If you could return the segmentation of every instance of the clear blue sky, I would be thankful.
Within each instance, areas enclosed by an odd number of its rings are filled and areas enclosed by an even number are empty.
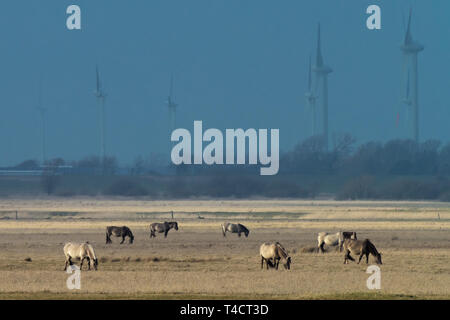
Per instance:
[[[307,85],[307,71],[309,55],[314,54],[317,23],[322,22],[323,53],[325,61],[334,71],[329,78],[330,132],[349,132],[356,136],[359,143],[371,140],[383,141],[404,136],[404,132],[395,126],[395,118],[399,107],[401,58],[399,46],[405,30],[404,22],[409,6],[413,5],[413,37],[426,46],[419,58],[421,140],[433,138],[449,141],[450,99],[450,2],[446,0],[421,1],[385,0],[280,0],[132,0],[128,1],[82,0],[2,0],[0,7],[0,109],[0,166],[15,164],[25,159],[40,159],[40,125],[37,107],[39,82],[42,77],[43,104],[48,108],[48,156],[76,160],[88,155],[97,154],[99,149],[96,100],[93,94],[95,87],[95,64],[99,64],[107,94],[107,153],[118,158],[121,165],[130,164],[136,156],[167,151],[168,113],[165,104],[171,72],[175,78],[175,100],[179,103],[177,126],[191,129],[194,120],[203,120],[204,127],[227,128],[279,128],[281,149],[286,151],[310,134],[310,115],[306,107],[304,95]],[[370,31],[365,28],[366,9],[369,4],[379,4],[382,9],[382,31]],[[82,12],[82,31],[66,30],[66,7],[71,4],[80,5]]]

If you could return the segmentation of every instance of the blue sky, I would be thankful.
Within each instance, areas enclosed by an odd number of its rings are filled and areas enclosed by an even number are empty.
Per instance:
[[[280,128],[280,149],[288,150],[311,133],[310,118],[304,96],[307,86],[308,57],[314,53],[317,22],[322,24],[323,53],[325,62],[335,70],[329,77],[329,120],[331,133],[350,132],[361,143],[371,140],[383,141],[406,136],[402,126],[395,127],[395,119],[400,106],[401,55],[399,46],[403,38],[408,7],[413,6],[413,37],[426,46],[419,58],[420,114],[421,140],[432,139],[450,140],[450,87],[448,79],[450,72],[450,2],[443,0],[424,1],[380,0],[283,0],[275,2],[266,0],[132,0],[128,1],[2,0],[0,15],[0,106],[2,113],[0,120],[0,166],[15,164],[26,159],[40,159],[40,124],[37,110],[39,85],[41,78],[43,103],[48,110],[47,148],[49,158],[60,156],[70,161],[99,153],[98,112],[95,97],[95,64],[99,65],[107,97],[107,154],[116,156],[122,166],[131,163],[136,156],[166,152],[168,143],[168,113],[165,104],[171,73],[175,80],[175,98],[178,104],[177,127],[192,129],[194,120],[202,120],[204,128]],[[66,27],[66,8],[71,4],[80,5],[82,12],[82,31],[69,31]],[[382,10],[382,30],[370,31],[365,26],[367,6],[378,3]],[[406,121],[403,113],[399,122]]]

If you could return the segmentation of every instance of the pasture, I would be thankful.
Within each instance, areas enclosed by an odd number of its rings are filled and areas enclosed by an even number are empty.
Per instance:
[[[435,202],[392,202],[354,201],[350,202],[279,200],[227,200],[157,201],[129,200],[114,198],[75,198],[11,199],[0,199],[0,298],[7,299],[182,299],[235,299],[450,299],[450,204]],[[359,239],[369,238],[383,255],[381,270],[381,290],[370,290],[366,288],[367,268],[364,259],[360,266],[353,262],[345,266],[343,254],[330,247],[324,255],[313,251],[317,246],[317,231],[356,231]],[[81,271],[81,290],[69,290],[65,285],[69,275],[64,272],[63,244],[70,241],[79,242],[90,241],[99,260],[98,271]],[[260,270],[259,246],[265,241],[279,241],[288,250],[292,260],[291,270]],[[105,228],[109,225],[130,227],[135,237],[133,244],[120,244],[121,238],[112,237],[112,244],[105,244]],[[153,222],[171,221],[171,210],[180,227],[178,231],[170,230],[166,239],[162,233],[150,240],[149,225]],[[225,221],[242,223],[250,229],[249,238],[228,233],[225,239],[222,234],[221,225]],[[370,257],[369,264],[375,261]]]

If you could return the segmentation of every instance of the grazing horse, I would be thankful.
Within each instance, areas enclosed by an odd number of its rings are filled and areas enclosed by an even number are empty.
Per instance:
[[[120,244],[124,243],[126,237],[128,236],[129,238],[129,243],[132,244],[134,240],[134,237],[131,231],[128,227],[124,226],[120,227],[112,226],[108,226],[106,229],[106,244],[111,243],[112,243],[111,236],[112,235],[118,237],[122,237],[122,242],[121,240]]]
[[[291,258],[288,254],[286,249],[278,242],[274,243],[264,243],[260,246],[261,264],[261,269],[263,269],[264,261],[266,262],[267,268],[271,267],[275,267],[276,270],[278,270],[280,260],[283,260],[283,264],[286,270],[290,270]],[[272,261],[273,258],[273,263]]]
[[[66,258],[64,271],[66,271],[69,264],[72,265],[72,258],[80,258],[81,262],[80,263],[80,269],[81,271],[84,259],[88,259],[88,269],[90,270],[92,264],[94,268],[97,271],[98,261],[93,248],[88,242],[82,243],[72,243],[70,242],[65,244],[64,249],[64,254]]]
[[[227,231],[231,233],[238,233],[238,236],[241,237],[241,233],[244,233],[246,238],[247,237],[248,237],[250,231],[243,225],[241,224],[224,223],[223,222],[222,227],[223,236],[226,237],[226,233]]]
[[[342,246],[345,239],[357,239],[356,234],[356,232],[339,232],[334,234],[330,234],[326,232],[322,232],[318,233],[318,245],[319,251],[323,253],[325,252],[324,248],[324,244],[328,245],[329,246],[334,246],[338,245],[339,250],[341,253],[342,249]]]
[[[156,232],[160,233],[164,233],[164,237],[167,237],[167,235],[170,229],[175,228],[173,229],[178,230],[178,223],[176,222],[169,222],[165,221],[164,223],[154,223],[150,225],[150,238],[155,237],[156,237]]]
[[[355,255],[359,255],[359,259],[358,264],[359,264],[363,256],[366,255],[366,264],[368,264],[369,254],[372,254],[375,258],[377,264],[382,264],[381,253],[379,253],[375,247],[370,241],[369,239],[362,240],[346,239],[343,246],[345,254],[344,257],[344,264],[348,264],[348,260],[356,261],[350,256],[350,252]]]

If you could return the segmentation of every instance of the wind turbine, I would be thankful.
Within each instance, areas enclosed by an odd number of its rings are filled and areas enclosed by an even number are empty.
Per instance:
[[[39,87],[38,105],[36,109],[37,109],[40,115],[41,119],[41,142],[42,162],[42,166],[44,166],[46,162],[47,158],[46,157],[46,117],[47,109],[43,107],[42,102],[42,82],[40,82]]]
[[[404,103],[411,107],[411,122],[412,138],[415,142],[419,142],[419,117],[418,94],[418,53],[424,50],[424,46],[413,40],[411,33],[411,23],[412,9],[410,9],[407,28],[404,40],[401,46],[401,50],[403,54],[403,79],[406,79],[406,89]]]
[[[320,98],[321,102],[323,120],[322,118],[323,126],[323,135],[325,143],[325,149],[328,150],[329,131],[328,122],[328,74],[333,71],[330,67],[324,64],[323,58],[321,50],[321,37],[320,22],[318,25],[317,51],[316,56],[316,63],[313,69],[316,75],[317,84],[320,83],[322,87]]]
[[[101,84],[99,70],[97,65],[96,67],[96,90],[94,93],[97,99],[98,104],[100,113],[100,151],[101,163],[104,171],[105,160],[106,156],[105,145],[105,107],[106,93],[104,92]]]
[[[171,76],[169,94],[167,99],[166,102],[165,102],[168,108],[169,114],[169,158],[170,156],[170,152],[171,148],[170,137],[172,133],[175,129],[176,122],[176,109],[178,105],[174,102],[173,95],[173,76]]]
[[[309,63],[308,84],[308,90],[305,94],[307,104],[312,116],[312,136],[316,135],[316,98],[315,94],[312,90],[312,72],[311,67],[312,69],[311,62],[311,58],[310,56]]]

